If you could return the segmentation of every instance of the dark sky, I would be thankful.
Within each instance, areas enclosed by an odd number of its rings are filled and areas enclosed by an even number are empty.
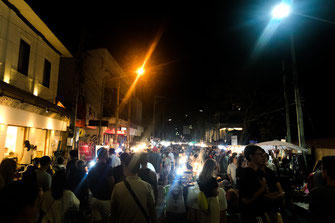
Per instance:
[[[281,24],[261,49],[253,53],[258,40],[271,18],[270,13],[272,6],[281,1],[250,0],[218,1],[162,1],[148,2],[144,1],[117,3],[113,1],[26,0],[75,56],[81,33],[85,33],[86,47],[106,47],[125,70],[131,66],[132,61],[140,61],[158,32],[163,29],[163,34],[149,63],[151,77],[146,79],[143,86],[153,88],[154,94],[168,97],[172,105],[172,113],[183,113],[200,109],[213,111],[222,109],[255,89],[281,97],[282,93],[282,82],[281,61],[286,60],[288,75],[291,75],[289,33],[293,31],[296,43],[296,53],[301,91],[307,120],[319,131],[335,124],[332,110],[334,65],[335,51],[335,26],[296,15],[292,15]],[[295,11],[312,16],[335,21],[335,2],[331,0],[295,0]],[[264,110],[268,108],[272,102],[264,103]]]

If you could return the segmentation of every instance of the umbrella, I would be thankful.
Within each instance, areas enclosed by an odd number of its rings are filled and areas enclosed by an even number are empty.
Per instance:
[[[301,151],[309,151],[305,148],[303,148],[298,146],[291,143],[279,141],[277,140],[273,140],[275,141],[267,141],[256,144],[257,145],[261,147],[266,150],[277,149],[285,149]]]

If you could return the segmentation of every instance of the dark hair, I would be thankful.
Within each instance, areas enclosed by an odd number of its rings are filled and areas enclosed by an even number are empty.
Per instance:
[[[104,147],[100,147],[97,152],[97,155],[99,159],[106,158],[107,156],[107,151]]]
[[[85,167],[85,162],[82,160],[77,160],[75,166],[76,164],[76,168],[78,169],[81,169]]]
[[[251,161],[251,159],[250,155],[252,155],[258,150],[262,150],[263,152],[263,149],[259,146],[252,144],[250,144],[246,146],[244,150],[244,154],[247,160],[250,161]]]
[[[40,160],[40,166],[45,166],[50,165],[51,161],[50,157],[48,156],[43,156]]]
[[[6,186],[1,190],[0,195],[0,222],[14,222],[17,217],[22,215],[22,213],[26,207],[34,205],[36,200],[38,197],[40,190],[36,185],[24,183],[23,181],[16,181]]]
[[[229,163],[233,163],[234,158],[238,155],[235,153],[233,153],[231,157],[229,159]]]
[[[114,148],[110,148],[109,151],[109,155],[114,154],[115,154],[115,149]]]
[[[27,147],[27,151],[28,151],[32,148],[31,147],[29,140],[25,140],[24,143],[25,147]]]
[[[333,179],[335,179],[335,156],[325,156],[323,157],[322,158],[322,168],[326,170],[327,172],[327,176]]]
[[[63,164],[64,162],[64,158],[60,156],[60,157],[57,158],[57,164]]]
[[[71,150],[69,153],[70,157],[73,159],[78,158],[78,150]]]
[[[245,158],[243,155],[239,155],[237,159],[237,163],[239,167],[241,167],[243,162]]]
[[[55,173],[52,178],[52,182],[51,189],[52,195],[55,200],[60,200],[63,195],[63,191],[64,193],[67,183],[66,172],[62,170]]]
[[[3,159],[0,165],[0,174],[3,178],[5,182],[6,185],[14,180],[14,176],[16,171],[16,161],[13,159]]]
[[[129,155],[125,160],[125,167],[127,167],[130,171],[130,172],[134,174],[138,173],[140,167],[139,158],[137,157],[133,154]]]
[[[120,155],[120,160],[122,163],[125,162],[126,158],[130,155],[129,154],[125,152]]]
[[[143,153],[140,154],[139,161],[141,165],[146,165],[149,161],[148,153],[143,152]]]

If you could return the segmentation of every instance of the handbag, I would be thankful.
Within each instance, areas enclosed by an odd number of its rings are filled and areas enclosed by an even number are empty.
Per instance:
[[[146,212],[142,205],[138,199],[136,195],[132,189],[129,183],[129,182],[126,181],[128,180],[124,180],[124,183],[128,190],[132,196],[134,200],[143,214],[145,218],[147,223],[150,223],[150,218]]]

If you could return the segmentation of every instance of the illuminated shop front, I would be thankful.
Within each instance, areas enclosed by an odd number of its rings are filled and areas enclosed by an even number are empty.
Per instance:
[[[17,157],[19,161],[23,153],[23,144],[25,140],[29,140],[29,143],[37,147],[34,153],[34,157],[40,157],[45,155],[52,156],[54,151],[59,147],[62,140],[62,137],[67,129],[68,123],[67,117],[62,120],[42,115],[28,111],[6,106],[0,104],[0,160],[10,155]]]

